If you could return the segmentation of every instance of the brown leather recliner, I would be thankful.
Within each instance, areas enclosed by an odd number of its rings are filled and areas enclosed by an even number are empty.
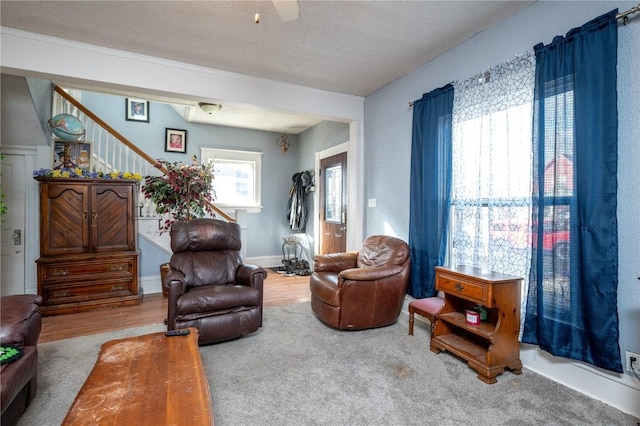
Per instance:
[[[1,417],[0,421],[3,426],[16,424],[19,418],[31,403],[37,392],[38,353],[37,343],[41,330],[42,319],[39,307],[43,297],[33,294],[5,296],[1,298],[0,341],[1,345],[14,345],[20,347],[23,353],[21,358],[0,366]]]
[[[240,226],[236,223],[204,218],[175,222],[171,229],[171,245],[173,253],[170,262],[171,269],[165,278],[168,291],[168,330],[192,327],[198,328],[200,345],[236,338],[255,331],[262,327],[263,282],[267,274],[266,270],[258,266],[244,264],[241,253]]]
[[[322,322],[341,330],[358,330],[386,326],[396,322],[401,311],[410,279],[411,265],[408,245],[400,239],[388,236],[370,236],[364,242],[358,252],[338,253],[314,256],[315,268],[310,278],[311,306],[314,313]]]

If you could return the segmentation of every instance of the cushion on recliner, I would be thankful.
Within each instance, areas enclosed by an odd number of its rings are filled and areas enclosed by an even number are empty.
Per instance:
[[[358,253],[357,262],[357,267],[372,267],[386,265],[390,264],[401,265],[406,261],[409,256],[408,246],[401,240],[394,237],[384,236],[373,236],[366,239]]]
[[[260,305],[260,293],[255,287],[236,285],[220,285],[204,288],[195,288],[186,292],[178,298],[177,305],[177,316],[183,316],[191,314],[221,312],[230,309],[235,309],[239,307],[254,307]]]
[[[337,285],[338,281],[338,274],[330,272],[314,272],[310,278],[310,286],[311,292],[314,296],[316,298],[326,304],[336,307],[340,307],[340,292]]]
[[[171,232],[171,248],[173,253],[178,253],[186,251],[190,251],[237,250],[241,250],[240,227],[237,223],[220,221],[212,222],[208,219],[204,218],[176,222],[172,225]]]
[[[189,287],[196,287],[210,285],[221,285],[236,281],[237,268],[241,263],[240,255],[234,251],[222,250],[219,251],[183,252],[174,254],[171,259],[171,268],[181,272],[184,276],[186,282]]]

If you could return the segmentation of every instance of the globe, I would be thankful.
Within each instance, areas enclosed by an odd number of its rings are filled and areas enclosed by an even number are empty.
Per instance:
[[[58,139],[68,141],[80,140],[84,136],[85,132],[83,123],[75,116],[68,114],[59,114],[48,120],[48,128],[52,135]]]

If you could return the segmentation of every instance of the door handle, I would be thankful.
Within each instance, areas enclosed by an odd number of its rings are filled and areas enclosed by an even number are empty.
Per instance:
[[[21,230],[15,230],[14,229],[13,234],[14,245],[21,245]]]

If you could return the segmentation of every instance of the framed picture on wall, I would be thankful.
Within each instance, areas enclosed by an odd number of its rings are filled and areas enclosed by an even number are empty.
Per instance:
[[[54,144],[52,164],[53,170],[70,169],[80,168],[87,171],[90,169],[91,153],[91,142],[83,141],[55,141]]]
[[[149,101],[143,100],[142,99],[126,98],[125,100],[126,116],[126,120],[131,121],[149,122]]]
[[[165,147],[165,152],[171,152],[186,153],[187,131],[185,130],[166,128]]]

